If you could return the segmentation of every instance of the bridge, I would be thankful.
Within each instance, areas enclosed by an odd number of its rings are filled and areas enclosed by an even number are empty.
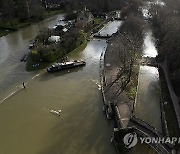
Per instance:
[[[149,124],[135,116],[132,116],[129,120],[128,126],[126,128],[122,128],[121,119],[119,112],[116,111],[118,110],[115,106],[115,119],[117,123],[119,131],[124,130],[131,128],[137,133],[138,137],[154,137],[159,138],[163,137],[162,133],[161,133],[155,128]],[[157,143],[159,144],[152,143],[148,143],[152,148],[156,150],[157,153],[162,154],[171,154],[173,153],[173,149],[174,145],[172,144],[167,144]]]
[[[134,116],[132,116],[129,121],[128,127],[130,127],[134,128],[134,129],[138,136],[143,137],[160,137],[160,138],[164,136],[155,128],[144,121]],[[160,144],[150,143],[149,145],[157,151],[158,153],[163,154],[168,154],[172,153],[172,150],[174,146],[173,144]]]

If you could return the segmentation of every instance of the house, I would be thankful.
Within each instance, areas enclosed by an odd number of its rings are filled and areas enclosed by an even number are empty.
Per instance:
[[[82,11],[79,11],[77,16],[76,23],[76,27],[81,28],[85,27],[92,22],[93,22],[93,16],[91,12],[87,9],[86,8]]]

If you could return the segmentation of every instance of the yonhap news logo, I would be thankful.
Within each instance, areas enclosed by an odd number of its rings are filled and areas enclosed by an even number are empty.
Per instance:
[[[143,143],[148,144],[171,144],[173,145],[177,143],[178,144],[180,144],[180,137],[137,137],[137,136],[136,132],[133,132],[126,134],[123,139],[124,144],[127,149],[134,147],[138,142],[139,140],[140,142],[140,144],[145,144]]]
[[[138,141],[137,134],[134,132],[130,133],[129,133],[124,136],[123,141],[125,145],[125,147],[129,149],[130,148],[134,147],[137,143]]]

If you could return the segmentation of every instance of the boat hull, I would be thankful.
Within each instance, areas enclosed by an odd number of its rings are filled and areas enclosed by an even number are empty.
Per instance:
[[[50,73],[57,72],[65,70],[74,68],[82,66],[85,66],[86,64],[84,61],[82,62],[77,62],[73,65],[64,67],[63,68],[59,67],[58,69],[58,67],[54,69],[52,69],[49,67],[47,68],[47,72]]]

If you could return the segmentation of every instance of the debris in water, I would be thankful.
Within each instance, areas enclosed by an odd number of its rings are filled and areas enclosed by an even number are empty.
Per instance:
[[[98,87],[98,90],[101,90],[101,86],[98,82],[98,81],[91,79]]]
[[[112,64],[107,63],[106,66],[108,67]]]
[[[50,110],[50,113],[56,114],[56,115],[60,116],[61,110],[56,111],[54,110]]]

